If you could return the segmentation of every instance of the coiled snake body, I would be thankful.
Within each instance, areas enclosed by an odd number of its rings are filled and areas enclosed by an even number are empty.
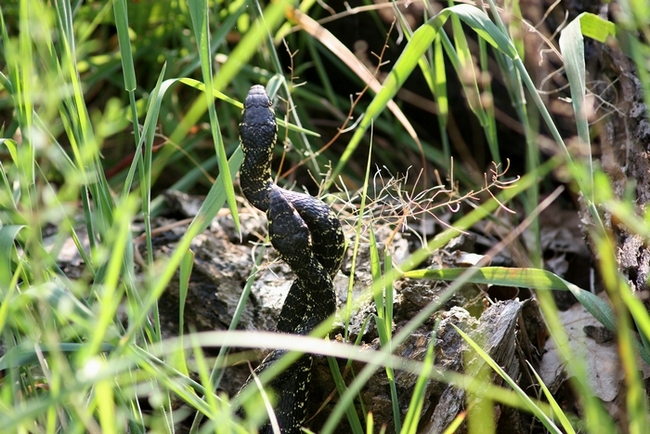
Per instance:
[[[276,328],[278,332],[306,335],[336,310],[335,295],[331,279],[340,268],[345,248],[345,241],[340,222],[327,204],[309,195],[290,191],[274,185],[271,173],[271,163],[274,146],[277,140],[277,127],[271,101],[261,85],[253,85],[246,97],[240,127],[240,137],[244,158],[240,171],[240,182],[244,195],[250,203],[267,214],[270,241],[281,257],[291,268],[296,277],[282,307]],[[275,411],[283,434],[298,433],[305,417],[305,404],[312,362],[312,356],[307,353],[286,371],[271,382],[270,386],[278,398]],[[282,356],[286,351],[277,350],[268,355],[255,372],[260,372]],[[271,432],[270,425],[261,428],[260,433]]]

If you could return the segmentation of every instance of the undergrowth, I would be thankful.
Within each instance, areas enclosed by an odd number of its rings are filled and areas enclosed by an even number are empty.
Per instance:
[[[571,383],[580,399],[581,415],[567,415],[541,383],[538,398],[531,398],[467,337],[470,346],[509,387],[473,381],[470,376],[432,369],[433,346],[419,363],[391,353],[466,282],[534,288],[553,340],[567,341],[550,290],[569,291],[606,327],[616,333],[627,393],[624,411],[628,432],[644,432],[649,412],[638,363],[649,363],[650,316],[617,269],[613,240],[602,216],[607,213],[648,243],[650,214],[637,211],[631,198],[616,197],[608,179],[591,159],[583,35],[600,42],[623,32],[645,89],[650,85],[644,60],[648,30],[645,6],[621,2],[617,25],[587,13],[565,26],[559,52],[550,45],[543,47],[563,58],[571,96],[578,153],[571,153],[526,65],[524,34],[534,28],[522,19],[518,1],[508,2],[505,12],[490,0],[481,7],[460,3],[441,10],[426,2],[419,25],[412,26],[400,2],[355,7],[332,16],[309,0],[295,8],[287,2],[139,2],[85,2],[22,0],[1,5],[0,134],[0,325],[3,347],[0,362],[0,422],[3,432],[176,432],[180,419],[194,420],[191,432],[247,432],[267,417],[263,406],[251,421],[237,421],[233,408],[260,402],[251,388],[232,400],[215,392],[222,376],[227,347],[282,348],[367,363],[346,385],[336,363],[330,363],[340,396],[321,433],[333,433],[344,416],[354,432],[418,432],[423,385],[429,378],[467,389],[472,399],[514,407],[532,414],[548,432],[617,432],[616,423],[592,391],[583,362],[562,346]],[[184,331],[183,310],[193,264],[192,239],[206,228],[224,205],[240,228],[233,180],[242,159],[237,130],[242,100],[251,84],[260,82],[285,101],[287,117],[280,120],[285,174],[291,182],[322,186],[322,191],[341,197],[331,186],[344,190],[362,217],[370,204],[375,159],[394,174],[404,170],[399,161],[419,164],[425,175],[406,187],[396,178],[387,182],[395,197],[374,199],[399,202],[401,209],[394,222],[395,232],[426,215],[436,219],[438,205],[454,212],[435,237],[422,236],[419,248],[400,264],[393,264],[388,250],[382,252],[369,225],[373,282],[366,295],[374,300],[381,350],[370,354],[351,344],[306,337],[287,339],[274,334],[234,331],[251,286],[248,282],[230,331],[183,334],[164,340],[157,302],[172,278],[180,281],[179,329]],[[549,180],[551,171],[562,174],[591,213],[590,240],[597,249],[600,276],[611,304],[543,269],[538,216],[551,199],[540,200],[540,180]],[[527,217],[485,256],[504,248],[526,229],[534,234],[527,267],[504,269],[481,262],[467,269],[420,269],[427,258],[463,230],[519,204]],[[152,218],[164,210],[163,192],[168,188],[207,195],[203,205],[174,250],[165,258],[154,260]],[[322,25],[353,14],[370,14],[386,37],[383,47],[399,43],[400,57],[386,65],[382,48],[372,68]],[[512,105],[527,164],[520,178],[505,172],[492,87],[494,64]],[[394,281],[400,278],[450,281],[450,286],[398,331],[393,328]],[[481,180],[481,164],[454,134],[447,83],[456,80],[493,165],[493,178]],[[416,69],[424,80],[423,94],[432,95],[438,137],[421,137],[398,102],[409,96],[402,87]],[[394,427],[374,427],[372,413],[357,413],[353,404],[372,375],[382,368],[390,381]],[[420,376],[406,413],[398,406],[393,374],[399,369]],[[470,431],[495,430],[490,412],[460,413],[450,432],[468,416]],[[74,243],[83,272],[72,277],[62,269],[59,254],[68,242]],[[337,94],[327,62],[360,93],[349,99]],[[263,385],[299,355],[293,352],[258,378]],[[316,131],[326,132],[329,126],[333,144],[317,148]],[[313,67],[322,84],[301,81],[308,67]],[[392,11],[396,21],[386,25],[376,11]],[[215,361],[204,356],[205,347],[222,348]],[[332,323],[323,324],[313,335],[325,336]],[[281,63],[286,51],[291,67],[287,76]],[[339,315],[345,319],[355,308],[351,302]],[[355,221],[357,242],[364,221]],[[143,233],[133,233],[134,222],[142,223]],[[465,154],[468,159],[452,159],[452,153]]]

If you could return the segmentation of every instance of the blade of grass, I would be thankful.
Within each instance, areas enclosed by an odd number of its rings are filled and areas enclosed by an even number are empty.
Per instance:
[[[442,45],[441,38],[438,36],[434,38],[434,59],[432,63],[433,81],[433,92],[436,99],[437,107],[437,121],[439,125],[440,132],[443,148],[443,152],[445,164],[448,169],[451,161],[451,153],[447,128],[449,113],[449,100],[447,94],[447,79],[444,58],[444,53]]]
[[[460,17],[454,13],[449,15],[452,25],[455,47],[455,53],[458,59],[457,73],[460,79],[461,85],[464,90],[466,100],[468,105],[483,127],[488,127],[488,121],[487,114],[481,104],[479,96],[479,89],[477,79],[477,74],[467,40],[461,24]],[[453,0],[449,0],[448,4],[453,5]]]
[[[516,392],[518,397],[524,402],[528,410],[540,420],[546,429],[553,433],[561,434],[562,432],[555,424],[551,418],[531,400],[531,399],[519,386],[516,381],[509,377],[505,371],[473,340],[464,332],[459,328],[452,324],[455,330],[490,367]]]
[[[627,413],[629,420],[628,433],[640,434],[646,431],[648,420],[648,411],[647,400],[637,360],[636,350],[643,356],[644,347],[640,346],[637,340],[632,333],[632,325],[627,308],[622,299],[621,292],[625,291],[623,278],[620,274],[615,252],[615,245],[610,238],[596,235],[595,240],[596,249],[599,253],[600,270],[603,277],[603,284],[608,294],[616,313],[617,329],[617,342],[626,388],[625,392]],[[648,360],[644,358],[649,365]]]
[[[558,403],[555,399],[550,391],[546,385],[530,363],[531,362],[525,361],[529,369],[533,374],[537,380],[537,384],[541,387],[545,397],[549,403],[553,410],[554,415],[560,422],[562,427],[566,433],[570,434],[574,434],[576,432],[568,419]]]
[[[189,9],[192,20],[194,33],[198,46],[202,75],[207,89],[213,89],[212,60],[210,53],[210,39],[208,5],[207,0],[193,0],[189,2]],[[218,161],[219,171],[224,176],[220,178],[223,183],[221,186],[225,192],[226,202],[228,203],[236,230],[240,232],[240,224],[237,209],[237,204],[233,184],[229,181],[232,177],[229,172],[229,167],[217,116],[214,103],[214,99],[207,92],[205,93],[210,121],[210,126]]]
[[[350,312],[352,312],[354,280],[360,242],[362,230],[362,219],[358,218],[355,230],[356,235],[352,253],[351,268],[352,272],[350,274],[348,285],[346,305],[346,315],[344,341],[348,340]],[[368,196],[368,189],[371,166],[371,155],[373,147],[371,144],[368,151],[368,157],[366,163],[366,169],[363,189],[361,195],[361,202],[359,208],[359,215],[364,215],[366,208],[366,203]]]
[[[495,114],[494,97],[492,91],[491,79],[484,82],[484,90],[479,96],[479,101],[485,113],[487,125],[484,126],[485,133],[491,155],[492,161],[498,164],[502,162],[500,155],[496,121]],[[481,73],[483,77],[490,77],[489,68],[488,53],[486,43],[484,39],[478,38],[480,58],[479,62],[481,69]]]
[[[15,243],[18,236],[21,231],[26,228],[26,225],[9,225],[1,226],[0,222],[0,251],[5,253],[0,258],[0,286],[2,289],[2,297],[8,297],[11,295],[5,291],[12,289],[11,282],[14,278],[14,274],[12,264],[12,258],[15,253]],[[4,324],[4,322],[0,320],[0,324]]]
[[[384,284],[381,292],[373,293],[374,297],[377,313],[374,317],[375,322],[382,347],[387,346],[391,348],[391,353],[393,347],[391,343],[393,319],[392,313],[393,301],[392,285],[389,281],[388,284]],[[401,421],[401,414],[397,392],[394,370],[390,366],[386,366],[386,373],[390,388],[395,432],[400,432],[402,428]],[[369,231],[370,235],[370,246],[371,270],[373,277],[373,281],[379,280],[384,281],[379,262],[379,256],[374,231],[371,226]],[[392,268],[392,259],[387,248],[384,251],[384,274],[388,274]]]
[[[572,21],[562,30],[559,40],[560,49],[564,57],[565,68],[570,87],[571,95],[571,99],[574,110],[578,135],[580,139],[580,145],[583,149],[582,154],[587,156],[586,162],[589,166],[589,172],[593,174],[593,162],[591,156],[591,149],[589,132],[588,117],[587,111],[590,110],[585,106],[586,88],[586,75],[584,55],[584,42],[580,24],[580,16]],[[588,192],[593,195],[593,177],[590,177]],[[593,201],[593,196],[588,197]]]
[[[192,272],[195,255],[192,250],[188,250],[182,260],[180,265],[179,274],[179,327],[178,334],[181,339],[183,339],[185,327],[185,323],[184,318],[186,303],[190,280]],[[175,362],[174,364],[180,372],[189,377],[189,373],[186,361],[185,353],[179,350],[175,358]]]
[[[435,335],[433,335],[427,350],[427,352],[423,362],[423,368],[418,377],[404,421],[401,432],[401,434],[416,434],[422,413],[423,403],[426,398],[425,394],[427,381],[428,382],[430,373],[434,366],[434,351]],[[437,329],[437,326],[433,329]]]
[[[328,364],[333,377],[333,380],[340,396],[345,392],[347,386],[342,376],[336,359],[332,357],[327,357]],[[346,411],[347,419],[354,434],[363,434],[364,430],[363,429],[358,415],[355,406],[349,406]]]
[[[283,118],[276,118],[276,121],[280,127],[286,128],[292,131],[315,137],[319,137],[321,136],[317,133],[299,126],[292,123],[287,123]],[[231,104],[243,110],[243,103],[237,101],[218,91],[213,89],[213,96]],[[205,91],[205,85],[199,81],[189,78],[181,78],[177,81],[202,91]]]
[[[616,330],[614,314],[607,303],[591,292],[584,290],[546,270],[529,268],[481,267],[476,270],[469,282],[484,284],[494,284],[512,287],[524,287],[542,290],[563,290],[570,291],[587,310],[606,327],[612,331]],[[404,273],[405,277],[416,279],[432,279],[450,281],[455,280],[467,270],[466,268],[450,268],[448,269],[432,269],[411,271]]]

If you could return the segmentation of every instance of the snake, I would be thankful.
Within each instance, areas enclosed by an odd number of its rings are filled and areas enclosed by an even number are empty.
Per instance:
[[[336,311],[336,297],[332,281],[341,266],[345,250],[345,239],[341,224],[333,210],[324,202],[308,194],[287,190],[274,183],[271,172],[273,152],[278,138],[278,129],[272,102],[262,85],[253,85],[246,96],[239,129],[240,143],[244,156],[240,170],[240,187],[248,202],[261,211],[266,213],[269,239],[279,256],[291,269],[295,278],[282,306],[276,325],[277,332],[291,334],[306,335]],[[274,411],[283,434],[298,434],[306,416],[306,408],[313,356],[308,353],[302,356],[290,367],[270,382],[269,386],[277,398]],[[285,354],[287,350],[273,350],[257,367],[254,374],[262,372]],[[260,428],[259,432],[263,434],[273,432],[269,423]],[[244,386],[251,382],[251,377]]]

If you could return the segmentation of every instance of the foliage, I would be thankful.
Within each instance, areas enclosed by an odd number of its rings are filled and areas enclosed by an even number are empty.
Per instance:
[[[566,337],[547,289],[572,291],[590,312],[617,335],[628,394],[626,412],[630,432],[642,432],[649,415],[636,355],[649,358],[650,316],[618,271],[611,237],[600,216],[606,211],[647,242],[649,213],[639,214],[631,200],[616,198],[606,176],[588,159],[572,154],[525,66],[522,20],[502,21],[521,15],[517,0],[504,12],[489,0],[483,9],[460,3],[437,12],[427,3],[425,22],[414,29],[395,3],[396,26],[406,41],[396,62],[370,69],[318,19],[324,10],[307,0],[295,8],[284,0],[263,5],[254,1],[85,2],[21,0],[1,5],[0,134],[0,328],[5,353],[0,360],[0,423],[5,432],[173,432],[178,420],[187,416],[178,403],[197,412],[192,431],[247,432],[234,418],[230,400],[213,392],[220,381],[226,348],[231,345],[308,351],[368,363],[346,387],[335,363],[331,366],[341,396],[322,432],[333,433],[345,413],[355,432],[372,431],[372,414],[356,415],[351,404],[374,372],[383,368],[390,380],[396,432],[417,433],[423,385],[428,378],[461,386],[480,398],[532,412],[549,431],[615,432],[614,422],[591,392],[581,360],[565,355],[584,413],[581,420],[567,417],[547,393],[549,404],[530,398],[506,377],[513,390],[486,384],[478,386],[463,375],[431,370],[432,348],[423,364],[401,359],[390,353],[467,281],[534,287],[554,339],[562,343]],[[422,161],[421,168],[448,171],[454,193],[456,176],[468,190],[481,184],[467,161],[452,171],[448,80],[457,80],[497,168],[502,160],[488,64],[496,60],[522,132],[527,165],[524,175],[511,184],[494,181],[480,191],[493,194],[471,211],[458,214],[453,226],[427,241],[397,268],[389,260],[380,268],[378,257],[391,258],[372,241],[373,284],[367,293],[375,300],[382,350],[370,356],[352,345],[242,332],[193,333],[163,340],[157,302],[175,275],[186,292],[192,268],[191,242],[227,204],[237,225],[237,204],[232,180],[241,162],[237,130],[242,98],[252,83],[263,82],[272,94],[285,98],[288,113],[280,133],[299,152],[286,154],[305,180],[307,171],[325,191],[335,185],[362,190],[360,216],[364,215],[373,157],[398,172],[394,147],[382,147],[373,139],[380,134],[399,144],[404,161]],[[576,193],[584,197],[594,223],[590,236],[598,250],[599,270],[613,306],[543,270],[539,244],[529,247],[533,268],[506,270],[478,266],[466,270],[417,270],[423,261],[457,234],[516,200],[524,204],[532,231],[538,231],[539,181],[558,168],[565,170]],[[567,25],[560,43],[570,85],[580,146],[590,148],[589,126],[583,109],[587,92],[582,35],[601,41],[623,32],[648,97],[646,9],[637,2],[621,2],[622,12],[617,26],[589,13]],[[168,257],[154,260],[151,219],[165,206],[161,193],[168,188],[207,194],[206,200],[182,239]],[[452,280],[450,287],[400,330],[392,330],[393,281],[402,277]],[[412,125],[397,97],[416,70],[437,104],[438,137],[420,135],[421,125]],[[405,418],[400,414],[393,375],[398,368],[421,376]],[[325,99],[342,126],[331,143],[315,150],[312,143]],[[69,239],[75,244],[84,273],[73,278],[60,269],[56,259]],[[352,102],[336,94],[326,62],[363,92]],[[538,112],[556,145],[556,156],[542,164],[536,129]],[[142,221],[146,240],[142,264],[136,259],[134,223]],[[299,355],[292,351],[276,366],[259,377],[263,385]],[[321,83],[302,83],[300,76],[312,64]],[[202,347],[223,347],[215,363],[206,359]],[[352,157],[368,146],[368,164],[357,165]],[[469,342],[500,376],[504,373],[473,342]],[[233,400],[236,406],[256,397],[245,390]],[[362,7],[347,12],[377,15],[375,9]],[[288,75],[284,72],[280,55],[292,65]],[[377,28],[388,35],[390,29],[377,18]],[[331,324],[324,324],[316,334],[325,334]]]

